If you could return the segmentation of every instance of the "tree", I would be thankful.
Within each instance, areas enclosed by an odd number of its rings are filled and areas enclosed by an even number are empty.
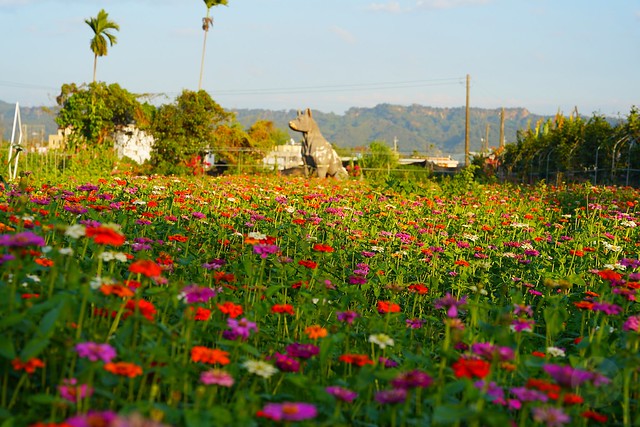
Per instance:
[[[115,83],[110,85],[101,82],[79,87],[74,84],[64,84],[61,89],[61,93],[56,99],[61,108],[56,118],[56,123],[62,128],[72,128],[74,132],[70,144],[75,145],[80,142],[101,145],[108,136],[117,128],[133,123],[143,127],[150,122],[154,107],[139,102],[136,95],[130,93]]]
[[[228,0],[203,0],[207,8],[207,13],[206,17],[202,21],[202,28],[204,32],[204,38],[202,55],[201,64],[200,75],[199,79],[198,90],[201,90],[205,56],[207,35],[210,27],[213,25],[213,18],[210,17],[210,9],[215,6],[224,5],[228,5]]]
[[[208,148],[215,148],[216,131],[223,123],[231,121],[235,116],[231,113],[227,112],[211,98],[207,92],[202,90],[197,92],[185,90],[176,99],[175,103],[162,105],[156,112],[151,129],[155,139],[154,149],[151,155],[151,163],[156,172],[164,174],[180,174],[188,172],[186,166],[195,157],[199,156]]]
[[[112,30],[119,31],[119,25],[116,23],[108,19],[108,13],[102,9],[95,18],[86,19],[85,22],[93,30],[94,36],[90,42],[90,48],[94,55],[93,78],[94,83],[96,79],[97,58],[100,56],[106,56],[108,51],[107,42],[112,46],[117,43],[117,37],[111,32]]]

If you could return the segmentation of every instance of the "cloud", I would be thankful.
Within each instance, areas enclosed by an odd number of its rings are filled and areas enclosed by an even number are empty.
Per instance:
[[[431,9],[449,9],[462,7],[482,5],[490,3],[493,0],[416,0],[416,8]]]
[[[373,3],[369,5],[366,9],[371,11],[378,12],[383,12],[398,13],[402,11],[400,4],[396,1],[392,1],[387,3]]]
[[[344,41],[350,44],[353,44],[357,42],[356,38],[353,34],[346,30],[342,28],[336,26],[332,26],[334,27],[331,27],[331,31]]]

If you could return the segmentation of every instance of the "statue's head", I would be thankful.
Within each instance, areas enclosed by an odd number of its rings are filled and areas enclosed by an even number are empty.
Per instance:
[[[305,111],[298,111],[297,117],[293,120],[289,122],[289,126],[292,130],[305,133],[308,132],[317,126],[314,120],[313,121],[311,110],[307,108]]]

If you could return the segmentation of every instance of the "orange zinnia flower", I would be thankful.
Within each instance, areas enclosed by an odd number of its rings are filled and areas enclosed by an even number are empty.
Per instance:
[[[222,304],[217,304],[218,309],[223,313],[228,315],[229,317],[234,318],[235,318],[243,314],[243,310],[242,306],[235,304],[231,302],[226,302]]]
[[[116,296],[124,298],[131,297],[134,295],[134,292],[129,288],[122,285],[115,284],[113,285],[102,285],[99,290],[105,295],[110,295],[112,294]]]
[[[191,351],[191,360],[194,362],[202,362],[208,364],[215,364],[226,365],[230,363],[230,361],[228,357],[229,353],[225,351],[217,349],[210,349],[206,347],[202,346],[194,346]]]
[[[141,367],[133,363],[127,362],[111,362],[104,365],[104,369],[109,372],[116,375],[132,378],[143,374],[143,371]]]
[[[50,267],[54,265],[54,261],[51,260],[46,258],[36,258],[35,261],[38,264],[45,267]]]
[[[119,233],[112,227],[107,226],[91,227],[90,226],[85,228],[85,235],[88,237],[93,238],[94,242],[98,244],[117,246],[121,246],[126,240],[125,236]]]
[[[316,339],[326,337],[328,333],[328,331],[324,328],[318,325],[311,325],[305,329],[305,332],[310,339]]]
[[[174,235],[168,236],[168,240],[171,241],[183,242],[187,242],[188,241],[188,237],[178,234]]]
[[[132,273],[138,273],[143,275],[147,277],[156,277],[161,275],[162,271],[160,266],[153,261],[149,260],[141,259],[133,262],[129,267],[129,271]]]

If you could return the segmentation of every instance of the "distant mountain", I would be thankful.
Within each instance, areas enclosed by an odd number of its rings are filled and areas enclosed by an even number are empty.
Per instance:
[[[325,138],[339,147],[350,148],[368,146],[371,141],[384,141],[392,148],[397,140],[398,151],[405,153],[418,152],[432,154],[455,154],[464,153],[465,137],[465,108],[437,108],[418,105],[405,106],[381,104],[371,108],[351,108],[342,115],[318,112],[312,109],[313,116]],[[500,109],[470,108],[469,131],[470,151],[478,151],[482,150],[482,141],[486,136],[487,123],[489,126],[489,147],[499,146],[500,118]],[[258,120],[268,120],[274,122],[277,127],[287,131],[295,141],[301,139],[301,134],[290,130],[287,123],[298,115],[296,110],[289,110],[239,109],[234,111],[239,122],[246,127]],[[517,130],[533,126],[540,119],[545,120],[549,117],[535,115],[523,108],[510,108],[505,110],[504,138],[507,143],[516,141]]]
[[[37,135],[37,139],[42,138],[47,142],[49,134],[56,134],[57,130],[57,125],[55,122],[55,117],[58,107],[26,107],[20,106],[20,117],[22,125],[27,125],[27,130],[30,134],[29,138],[32,139]],[[10,141],[13,128],[15,113],[15,104],[11,104],[0,100],[0,134],[3,138],[3,140]],[[23,139],[27,138],[27,135],[23,135]]]
[[[398,151],[409,154],[415,151],[429,155],[442,154],[459,155],[464,152],[465,120],[465,107],[440,108],[417,105],[404,106],[388,104],[381,104],[371,108],[351,108],[342,115],[312,110],[313,115],[326,139],[342,148],[367,147],[371,141],[384,141],[392,148],[396,139]],[[489,125],[489,147],[499,146],[500,109],[470,108],[470,151],[480,151],[485,137],[487,124]],[[258,120],[268,120],[273,122],[277,128],[284,130],[296,141],[301,139],[301,134],[290,130],[287,123],[296,117],[297,110],[236,109],[232,110],[243,127],[248,128]],[[20,107],[22,124],[29,127],[29,132],[38,137],[43,133],[45,142],[50,134],[56,134],[57,126],[54,120],[58,107]],[[517,130],[533,126],[540,119],[546,120],[550,117],[532,114],[524,108],[507,108],[505,112],[505,143],[515,142]],[[10,140],[16,105],[0,101],[0,130],[5,140]]]

